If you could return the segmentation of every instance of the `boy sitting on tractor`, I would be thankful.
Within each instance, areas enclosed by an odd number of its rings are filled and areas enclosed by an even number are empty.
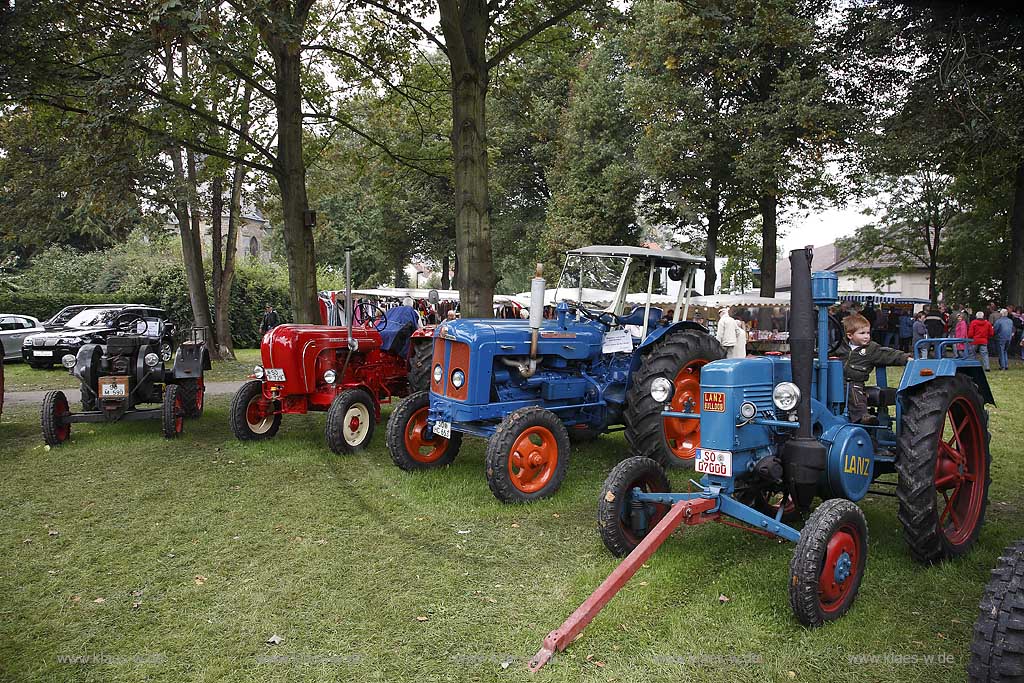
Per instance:
[[[892,365],[905,366],[911,356],[899,350],[883,346],[871,340],[871,331],[870,324],[864,316],[854,313],[843,318],[843,325],[849,343],[840,346],[837,355],[843,359],[844,377],[849,386],[848,407],[850,421],[854,423],[873,423],[873,418],[867,414],[867,396],[864,384],[873,368]]]

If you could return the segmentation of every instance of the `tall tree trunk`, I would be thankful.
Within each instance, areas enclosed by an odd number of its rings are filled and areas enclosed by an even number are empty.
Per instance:
[[[290,295],[295,321],[303,323],[316,323],[320,320],[316,284],[316,266],[312,225],[305,224],[308,201],[305,184],[306,168],[303,156],[302,131],[301,51],[298,39],[278,42],[272,50],[276,66],[276,109],[278,121],[278,155],[275,175],[281,192],[284,227],[284,239],[289,273]]]
[[[1019,306],[1024,305],[1024,159],[1016,167],[1013,204],[1010,221],[1010,251],[1006,281],[1006,302]]]
[[[717,280],[716,260],[719,234],[721,226],[721,213],[717,210],[713,210],[708,217],[708,227],[705,254],[706,263],[705,270],[705,274],[704,295],[711,295],[715,293],[715,288]]]
[[[451,285],[450,274],[450,253],[447,247],[446,247],[442,257],[442,267],[440,288],[444,290],[450,289]]]
[[[776,293],[777,232],[777,217],[778,197],[774,194],[765,194],[758,198],[759,207],[762,218],[762,253],[760,263],[761,278],[760,297],[774,297]]]
[[[453,122],[451,136],[454,164],[456,253],[459,265],[457,278],[462,316],[469,318],[493,318],[493,296],[497,279],[493,266],[489,216],[488,171],[485,106],[488,83],[488,75],[485,43],[488,30],[487,2],[483,0],[439,0],[438,5],[452,74]]]
[[[238,228],[241,212],[241,192],[245,174],[245,167],[239,163],[234,170],[229,208],[228,227],[221,280],[215,294],[215,310],[218,341],[222,358],[235,358],[230,321],[231,290],[234,278]],[[248,98],[246,98],[245,114],[242,116],[247,116],[248,108]]]
[[[223,177],[218,175],[211,180],[211,243],[212,281],[214,297],[214,325],[213,344],[216,348],[217,354],[223,356],[225,349],[229,349],[227,357],[234,358],[230,350],[230,327],[228,326],[227,339],[222,337],[222,319],[227,312],[220,309],[220,295],[222,290],[223,274],[223,252],[229,251],[235,247],[233,243],[223,241]]]

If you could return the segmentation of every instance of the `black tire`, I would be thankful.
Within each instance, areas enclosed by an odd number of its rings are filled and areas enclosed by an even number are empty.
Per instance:
[[[183,432],[186,409],[182,394],[178,385],[170,384],[165,386],[161,418],[163,436],[168,439],[175,439]]]
[[[863,577],[867,556],[868,535],[866,521],[862,511],[853,502],[843,499],[832,499],[823,502],[811,515],[802,530],[790,564],[789,598],[792,611],[800,623],[806,626],[816,627],[837,619],[847,612],[855,599]],[[844,553],[849,564],[845,566],[846,571],[842,573]],[[836,541],[830,558],[830,544]],[[842,577],[836,578],[841,571]]]
[[[961,556],[970,550],[976,541],[982,525],[988,500],[991,458],[989,447],[988,415],[976,386],[966,374],[936,379],[906,393],[902,398],[902,420],[898,438],[899,452],[896,462],[898,478],[899,519],[912,556],[922,563],[932,563]],[[954,487],[948,503],[936,473],[944,462],[951,473],[942,480],[961,478],[954,460],[946,455],[950,450],[963,459],[966,467],[974,477],[973,483],[961,481]],[[945,443],[944,430],[954,423],[958,423],[965,440],[943,450],[943,457],[940,462],[940,442]],[[958,513],[962,523],[955,520]]]
[[[98,402],[95,395],[88,395],[83,389],[81,392],[81,408],[83,412],[92,412],[98,410]]]
[[[347,454],[361,451],[372,439],[376,422],[374,402],[370,395],[360,389],[350,389],[341,392],[335,396],[328,411],[325,430],[326,441],[331,451],[337,454]]]
[[[566,428],[556,414],[541,407],[531,406],[514,411],[506,416],[488,442],[486,454],[486,475],[489,487],[497,499],[505,503],[522,503],[546,498],[557,492],[567,472],[570,454],[570,443]],[[522,467],[524,460],[529,460],[526,467]],[[521,452],[529,448],[530,452]]]
[[[699,420],[663,419],[661,413],[665,405],[656,401],[650,396],[650,385],[656,377],[664,377],[676,383],[676,391],[669,403],[679,410],[687,398],[693,399],[693,410],[700,411],[699,375],[701,365],[726,357],[718,340],[706,333],[689,329],[685,329],[658,339],[644,356],[627,393],[624,417],[625,437],[631,448],[631,455],[651,458],[664,467],[684,467],[692,470],[696,448],[699,443]]]
[[[276,412],[271,416],[265,416],[261,419],[249,422],[250,404],[262,401],[262,381],[253,379],[244,383],[235,394],[232,399],[229,410],[229,421],[231,429],[237,439],[245,441],[254,441],[272,438],[278,431],[281,420],[281,414]],[[268,408],[279,411],[279,402],[272,402]]]
[[[186,417],[193,418],[198,418],[202,416],[204,408],[205,398],[205,380],[201,377],[194,379],[186,379],[178,381],[177,385],[184,404]]]
[[[1004,550],[997,565],[992,571],[979,605],[979,615],[974,625],[974,636],[970,647],[971,657],[967,667],[968,679],[973,682],[1024,682],[1024,541],[1019,541]]]
[[[426,420],[429,407],[429,392],[417,392],[399,402],[392,412],[386,427],[386,442],[393,461],[400,468],[406,471],[442,468],[453,462],[459,453],[463,436],[461,432],[452,432],[450,439],[434,436],[432,432],[426,432]]]
[[[411,393],[429,390],[430,386],[432,357],[433,357],[433,338],[412,338],[412,351],[409,362],[408,381]]]
[[[605,545],[612,554],[619,557],[629,554],[641,542],[647,531],[653,528],[668,511],[668,506],[651,504],[644,505],[647,519],[646,529],[642,532],[633,529],[631,522],[633,513],[630,497],[633,488],[639,487],[646,492],[670,492],[670,485],[664,470],[659,464],[650,458],[631,457],[616,465],[605,480],[598,502],[597,519],[599,532]]]
[[[41,410],[41,424],[44,441],[48,446],[53,447],[60,445],[69,439],[71,434],[71,423],[63,424],[61,418],[66,415],[70,414],[69,404],[64,393],[59,391],[49,391],[44,397]]]

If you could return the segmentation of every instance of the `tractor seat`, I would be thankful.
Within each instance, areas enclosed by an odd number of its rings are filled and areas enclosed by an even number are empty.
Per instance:
[[[382,339],[382,350],[391,354],[403,356],[407,355],[409,350],[409,341],[412,334],[418,327],[419,317],[414,308],[406,306],[398,306],[386,311],[386,324],[380,331]]]
[[[106,342],[106,353],[109,355],[127,355],[132,353],[141,347],[150,343],[153,341],[143,336],[131,335],[115,335],[108,338]]]
[[[897,390],[895,387],[889,387],[867,386],[865,390],[868,406],[873,406],[883,410],[896,404]]]
[[[637,306],[628,314],[619,318],[618,322],[622,325],[642,326],[644,321],[644,316],[645,306]],[[648,322],[648,330],[653,329],[663,315],[662,309],[651,306]]]

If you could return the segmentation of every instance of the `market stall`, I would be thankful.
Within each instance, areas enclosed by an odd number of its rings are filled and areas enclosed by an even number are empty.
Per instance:
[[[723,294],[699,296],[692,299],[692,303],[698,313],[704,316],[713,332],[721,308],[727,307],[732,311],[731,315],[744,323],[747,334],[747,353],[753,355],[770,352],[789,353],[789,335],[788,326],[790,301],[788,293],[783,293],[775,297],[763,297],[753,294]]]

